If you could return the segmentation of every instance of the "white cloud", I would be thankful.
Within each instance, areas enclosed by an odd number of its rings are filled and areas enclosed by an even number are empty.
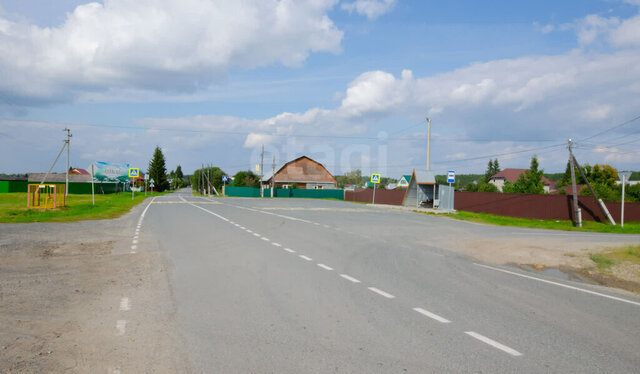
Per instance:
[[[369,19],[373,20],[388,12],[392,10],[398,0],[356,0],[356,1],[347,3],[343,3],[341,6],[342,9],[350,12],[355,12],[361,15],[365,15]]]
[[[594,105],[590,107],[583,111],[582,115],[585,119],[593,121],[598,121],[603,120],[609,117],[612,112],[614,108],[611,105],[605,104],[601,105]]]
[[[69,14],[62,25],[52,28],[43,28],[20,21],[16,22],[0,17],[0,97],[4,102],[16,105],[69,100],[81,92],[101,91],[112,88],[169,91],[188,91],[202,88],[222,79],[229,68],[251,68],[277,63],[287,66],[298,66],[313,52],[339,52],[343,34],[328,17],[327,12],[335,6],[337,0],[320,0],[305,2],[267,0],[223,0],[214,2],[201,0],[108,0],[103,3],[91,3],[79,6]]]
[[[640,16],[637,16],[630,19],[624,21],[615,29],[611,31],[610,35],[610,39],[613,45],[618,47],[629,46],[640,46]]]

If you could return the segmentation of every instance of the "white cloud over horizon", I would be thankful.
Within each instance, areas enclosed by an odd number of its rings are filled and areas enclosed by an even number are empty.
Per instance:
[[[457,161],[484,155],[526,151],[499,157],[502,166],[527,167],[529,158],[537,151],[526,152],[527,149],[565,142],[567,137],[582,138],[638,115],[637,103],[640,102],[640,15],[626,19],[589,15],[575,22],[577,48],[556,55],[525,56],[480,62],[438,74],[419,76],[409,69],[392,72],[377,69],[358,74],[335,96],[340,98],[335,107],[312,106],[306,110],[276,113],[256,119],[225,115],[188,115],[188,117],[140,118],[133,121],[143,136],[119,136],[117,129],[82,129],[88,138],[102,136],[104,140],[116,145],[107,152],[96,150],[98,142],[79,146],[84,159],[112,157],[117,162],[119,157],[143,158],[158,143],[176,157],[179,149],[191,155],[214,151],[250,166],[254,160],[243,154],[264,144],[272,150],[295,146],[305,151],[328,155],[329,164],[339,159],[341,164],[332,170],[344,170],[348,158],[378,162],[382,159],[390,165],[399,165],[397,170],[423,158],[424,139],[419,132],[405,133],[388,141],[375,141],[379,131],[395,131],[387,122],[402,117],[404,123],[423,121],[426,114],[434,120],[434,160]],[[302,12],[316,22],[300,25],[277,11],[269,22],[284,22],[282,33],[259,35],[264,25],[240,36],[229,36],[229,42],[238,43],[232,48],[210,44],[207,38],[185,47],[185,52],[176,46],[169,48],[169,53],[156,60],[157,55],[145,49],[154,46],[138,39],[109,37],[108,42],[116,45],[103,51],[91,42],[104,41],[90,33],[65,50],[75,56],[70,66],[64,65],[70,61],[54,53],[53,48],[44,48],[49,67],[28,78],[22,71],[36,63],[27,59],[25,66],[0,55],[0,68],[14,74],[17,80],[0,83],[0,95],[22,96],[26,100],[65,100],[65,95],[120,86],[120,82],[136,74],[138,66],[117,58],[135,46],[141,49],[134,54],[169,77],[160,82],[154,82],[153,74],[136,78],[132,85],[139,90],[170,85],[173,79],[186,79],[193,90],[232,66],[256,67],[253,57],[262,55],[269,62],[288,66],[303,62],[311,51],[339,52],[342,35],[325,14],[337,1],[317,1],[308,7],[297,8],[284,1],[282,12]],[[34,40],[80,37],[77,30],[84,30],[88,22],[119,9],[120,0],[77,8],[61,29],[35,29],[25,37],[25,51],[12,51],[6,36],[23,26],[0,19],[0,51],[32,53]],[[631,164],[637,154],[615,146],[604,137],[590,140],[590,143],[579,150],[589,157],[587,162],[596,163],[599,160]],[[297,42],[275,52],[251,49],[258,44],[290,37]],[[355,155],[370,145],[388,144],[389,159],[378,154]],[[42,86],[14,91],[12,84],[21,84],[20,80],[42,79]],[[64,80],[74,68],[83,74],[78,80],[56,81],[58,72]],[[549,165],[554,169],[564,170],[566,156]],[[639,124],[628,126],[619,131],[635,135]],[[159,25],[166,21],[162,13],[149,17]],[[246,1],[245,5],[254,10],[260,8],[259,1]],[[482,172],[486,159],[469,166]],[[63,87],[62,99],[47,90]],[[205,27],[206,32],[216,31],[195,22],[194,28]],[[226,54],[213,56],[210,51],[226,51]],[[17,145],[2,152],[16,152]],[[175,55],[170,53],[172,48],[183,51]],[[11,124],[13,130],[21,127],[19,123]],[[23,130],[33,137],[37,131]],[[561,148],[541,152],[562,152]],[[211,63],[213,67],[203,68],[202,64]],[[110,69],[113,61],[119,70]],[[365,10],[355,12],[369,16]],[[200,54],[200,47],[209,52]]]
[[[0,70],[3,78],[0,82],[0,102],[7,106],[22,106],[71,101],[81,93],[107,90],[112,88],[170,91],[195,91],[223,79],[230,68],[248,69],[277,63],[290,67],[298,66],[306,60],[310,53],[323,52],[340,53],[343,34],[328,17],[327,12],[335,6],[338,0],[319,0],[308,2],[265,0],[223,0],[214,2],[199,0],[107,0],[103,4],[95,2],[76,7],[59,27],[44,28],[21,21],[12,21],[0,15]]]

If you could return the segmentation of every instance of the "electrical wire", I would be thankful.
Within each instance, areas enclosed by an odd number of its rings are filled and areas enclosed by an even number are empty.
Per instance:
[[[583,141],[588,140],[606,133],[626,125],[640,119],[640,115],[631,119],[619,124],[604,130],[600,132],[586,138],[582,138],[581,140]]]

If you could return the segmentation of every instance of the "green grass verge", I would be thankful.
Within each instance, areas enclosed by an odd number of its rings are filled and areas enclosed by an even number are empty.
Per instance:
[[[579,228],[574,226],[572,221],[564,220],[543,220],[519,218],[501,216],[482,213],[478,213],[462,211],[458,211],[457,214],[446,214],[446,216],[455,219],[473,222],[503,226],[556,230],[610,233],[633,234],[640,234],[640,222],[625,222],[624,228],[621,228],[619,224],[613,226],[607,223],[602,223],[590,221],[583,221],[583,227]]]
[[[116,218],[129,211],[134,206],[142,202],[145,198],[144,193],[137,193],[132,201],[130,193],[100,194],[95,195],[95,207],[92,203],[92,195],[83,195],[70,194],[67,198],[67,203],[65,207],[50,210],[32,209],[27,209],[27,193],[6,193],[0,195],[0,223],[56,222],[68,222],[82,220],[92,220]],[[165,193],[154,193],[154,197]],[[147,197],[153,196],[149,193]]]
[[[610,248],[598,253],[593,253],[589,255],[590,259],[595,263],[597,268],[601,271],[609,271],[612,266],[622,263],[631,263],[640,265],[640,245],[632,245],[628,246],[615,248]]]

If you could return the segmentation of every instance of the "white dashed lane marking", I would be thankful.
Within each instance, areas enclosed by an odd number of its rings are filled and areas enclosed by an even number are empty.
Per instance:
[[[513,356],[521,356],[523,354],[509,347],[475,332],[471,331],[464,332],[472,337],[498,349],[503,351]]]
[[[265,237],[261,237],[262,240],[269,242],[271,240]]]
[[[283,248],[284,250],[290,253],[295,253],[296,251],[289,248]]]
[[[317,266],[326,270],[329,270],[330,271],[334,269],[324,264],[317,264]]]
[[[395,296],[379,289],[374,287],[368,287],[369,290],[382,296],[390,299],[395,298]]]
[[[121,299],[120,306],[120,311],[129,311],[130,309],[130,300],[128,297],[124,297]]]
[[[423,315],[442,323],[449,323],[452,322],[436,314],[430,312],[424,309],[418,307],[413,309],[415,311]]]
[[[281,247],[281,244],[274,242],[271,243],[271,244],[277,247]]]
[[[299,257],[307,261],[312,261],[312,258],[309,257],[304,255],[299,255]]]
[[[357,279],[350,276],[346,274],[340,274],[341,277],[350,281],[354,283],[360,283],[360,280]]]
[[[116,323],[117,335],[124,335],[126,331],[126,327],[127,321],[125,320],[118,320]]]

